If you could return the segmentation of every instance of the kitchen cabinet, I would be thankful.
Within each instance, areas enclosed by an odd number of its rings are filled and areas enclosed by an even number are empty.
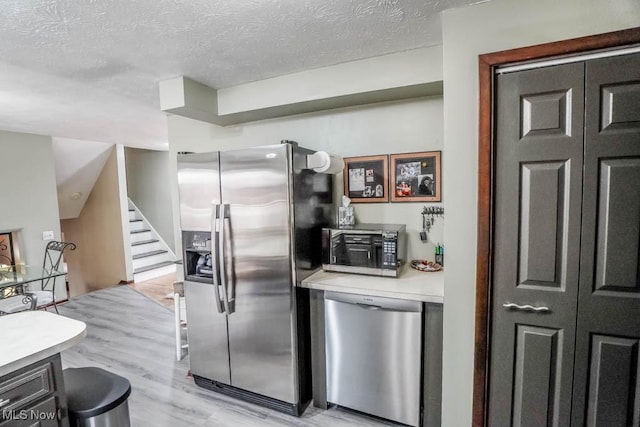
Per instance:
[[[2,412],[0,416],[0,427],[19,426],[68,426],[67,403],[64,388],[61,363],[59,353],[6,375],[0,377],[0,408]]]
[[[83,339],[86,334],[86,324],[66,317],[43,311],[28,311],[0,317],[0,340],[2,347],[0,354],[0,427],[39,426],[69,426],[68,413],[61,363],[60,353]]]

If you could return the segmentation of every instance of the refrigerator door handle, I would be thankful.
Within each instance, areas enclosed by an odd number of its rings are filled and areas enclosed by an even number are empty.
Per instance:
[[[232,314],[234,310],[232,308],[230,303],[227,279],[226,256],[226,248],[225,231],[226,225],[229,219],[229,214],[230,206],[227,204],[221,204],[220,207],[219,232],[218,241],[219,248],[218,255],[218,263],[220,270],[220,283],[222,290],[224,309],[228,315]]]
[[[216,306],[218,313],[224,313],[225,311],[220,293],[220,270],[217,255],[219,252],[218,235],[220,212],[220,204],[212,204],[212,234],[214,237],[212,243],[213,244],[212,251],[213,280],[213,284],[215,295]]]
[[[231,231],[231,221],[230,216],[231,212],[229,203],[226,206],[226,213],[223,220],[223,224],[227,225],[227,230],[229,230],[229,237],[226,239],[229,243],[229,254],[225,253],[225,258],[229,257],[229,261],[232,263],[232,267],[229,276],[231,282],[231,286],[227,290],[227,298],[229,309],[229,314],[234,313],[235,311],[235,303],[236,283],[235,266],[233,266],[233,256],[232,252],[233,248],[231,240],[230,229]],[[225,245],[225,250],[227,248]]]

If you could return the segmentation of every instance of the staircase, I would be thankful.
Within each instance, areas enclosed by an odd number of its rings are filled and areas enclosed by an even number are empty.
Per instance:
[[[176,272],[176,256],[169,248],[133,203],[129,199],[129,213],[131,250],[134,273],[134,282],[140,282],[164,275],[170,274]]]

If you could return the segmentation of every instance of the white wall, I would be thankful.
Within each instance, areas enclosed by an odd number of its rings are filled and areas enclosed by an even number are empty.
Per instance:
[[[120,208],[120,218],[121,224],[120,231],[122,238],[125,276],[128,283],[134,280],[134,273],[131,242],[131,231],[129,217],[129,204],[127,192],[127,176],[126,171],[125,148],[122,144],[116,144],[116,169],[118,192],[118,204]]]
[[[387,103],[293,116],[226,127],[222,127],[178,116],[169,116],[168,121],[173,187],[176,248],[180,248],[175,157],[177,151],[203,152],[281,143],[282,139],[296,140],[304,147],[337,153],[345,157],[406,152],[442,150],[443,137],[442,128],[443,121],[442,110],[443,102],[441,96],[400,102]],[[357,222],[385,222],[406,224],[409,235],[409,259],[424,258],[433,259],[434,244],[422,244],[418,234],[422,225],[421,211],[424,203],[385,203],[381,204],[355,204]],[[431,236],[434,242],[443,242],[443,220],[439,218],[432,230]],[[342,173],[336,177],[338,189],[342,193]]]
[[[443,404],[443,426],[466,426],[471,425],[474,332],[477,201],[478,89],[478,54],[566,39],[627,28],[640,25],[640,2],[636,0],[612,0],[605,2],[597,0],[494,0],[489,2],[466,8],[450,10],[443,14],[444,94],[444,203],[447,215],[447,267],[445,271]]]
[[[54,231],[54,240],[61,240],[53,154],[51,137],[0,131],[0,180],[2,187],[0,222],[0,230],[5,231],[19,229],[19,241],[22,263],[41,266],[47,241],[42,240],[42,231]],[[67,297],[63,281],[59,280],[56,287],[56,298],[60,300]]]
[[[109,156],[112,144],[98,142],[52,137],[55,165],[57,190],[60,219],[76,218],[80,213],[103,167]]]

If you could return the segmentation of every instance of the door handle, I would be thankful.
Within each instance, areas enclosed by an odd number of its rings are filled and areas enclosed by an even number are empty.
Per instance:
[[[527,305],[518,305],[520,304],[506,302],[501,305],[505,308],[514,310],[525,311],[530,311],[540,313],[544,313],[551,312],[551,308],[544,306],[538,306],[538,307],[526,304]]]
[[[228,304],[230,308],[230,314],[235,312],[235,304],[236,282],[236,278],[235,269],[233,261],[233,246],[231,238],[231,219],[230,217],[231,213],[230,206],[228,203],[226,206],[226,213],[223,219],[223,225],[226,221],[228,228],[229,236],[226,241],[229,243],[229,251],[228,258],[231,264],[231,271],[229,276],[231,281],[231,285],[227,291],[227,298]],[[225,251],[225,258],[227,258],[227,255]]]
[[[220,285],[219,263],[217,259],[212,259],[213,273],[213,284],[215,295],[216,306],[218,313],[224,313],[224,309],[219,289]],[[218,204],[213,205],[212,220],[212,233],[215,239],[212,239],[214,247],[212,249],[212,258],[214,258],[219,252],[218,231],[219,227],[220,205]]]
[[[401,312],[414,312],[414,311],[395,308],[390,308],[384,307],[380,305],[367,304],[363,303],[356,303],[354,304],[363,309],[373,311],[388,312],[392,312],[396,313]]]
[[[233,313],[230,302],[227,279],[226,256],[225,249],[226,251],[225,228],[229,218],[229,205],[225,204],[221,204],[220,207],[219,230],[219,243],[218,260],[220,268],[220,283],[222,290],[224,309],[228,315]]]
[[[382,308],[382,306],[378,305],[367,304],[363,303],[356,303],[356,305],[364,309],[371,310],[381,310]]]

